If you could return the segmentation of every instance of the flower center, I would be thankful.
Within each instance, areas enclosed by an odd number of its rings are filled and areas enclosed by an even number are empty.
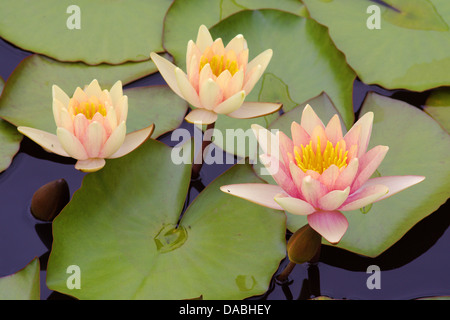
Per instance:
[[[199,71],[201,71],[208,62],[213,73],[217,78],[223,71],[228,70],[232,76],[239,70],[238,65],[236,54],[233,50],[228,51],[225,55],[220,55],[214,54],[210,49],[206,49],[204,54],[200,57],[200,64]]]
[[[321,174],[329,167],[334,164],[339,168],[345,167],[347,164],[347,159],[348,151],[345,151],[345,147],[343,148],[338,141],[334,147],[329,140],[322,154],[320,143],[320,139],[318,138],[317,146],[315,152],[312,145],[312,140],[305,148],[302,144],[300,147],[296,146],[294,147],[295,159],[297,166],[305,172],[308,170],[313,170]]]
[[[93,118],[96,113],[100,113],[103,117],[105,117],[107,113],[106,108],[103,104],[99,102],[97,98],[93,97],[92,96],[89,100],[84,102],[78,103],[78,101],[73,101],[71,108],[74,116],[78,115],[79,114],[84,114],[87,119],[90,120]]]

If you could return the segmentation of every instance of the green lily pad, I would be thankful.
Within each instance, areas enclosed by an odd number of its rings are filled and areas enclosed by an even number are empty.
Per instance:
[[[128,61],[138,61],[149,60],[149,52],[154,51],[163,51],[162,44],[163,19],[172,1],[164,0],[140,1],[141,0],[120,1],[80,0],[74,6],[74,1],[62,0],[56,2],[51,0],[33,1],[19,0],[11,2],[1,1],[0,6],[0,24],[1,36],[6,40],[25,50],[42,54],[61,61],[83,61],[89,64],[109,63],[118,64]],[[74,28],[79,20],[79,29]]]
[[[114,66],[104,64],[96,66],[88,66],[82,63],[63,63],[38,55],[34,55],[23,60],[10,77],[0,100],[0,117],[17,126],[27,126],[54,133],[56,129],[52,111],[52,85],[56,84],[71,97],[77,86],[83,87],[96,78],[104,89],[109,89],[117,80],[121,80],[124,85],[156,71],[155,65],[151,61],[139,62],[131,62],[120,65]],[[127,131],[132,131],[146,127],[152,123],[155,123],[157,134],[164,133],[177,127],[185,114],[187,105],[173,93],[169,92],[165,86],[157,86],[135,89],[124,90],[124,94],[129,94],[129,114],[127,122]]]
[[[306,14],[303,4],[299,1],[295,0],[230,0],[226,1],[222,0],[192,0],[188,1],[175,1],[169,9],[164,22],[164,32],[163,41],[164,47],[174,58],[175,64],[184,70],[186,69],[185,62],[185,58],[188,41],[196,39],[199,26],[203,24],[209,28],[222,20],[235,13],[240,11],[267,8],[282,10],[295,14],[302,15]]]
[[[303,0],[312,18],[329,28],[329,33],[335,44],[345,55],[349,64],[366,84],[377,84],[389,89],[401,88],[419,91],[450,84],[450,57],[448,53],[450,49],[450,2],[446,0],[385,0],[391,7],[380,5],[368,0],[344,0],[334,1],[312,0]],[[372,8],[379,8],[379,17],[376,11],[371,11]],[[379,29],[371,27],[376,24],[379,20]]]
[[[0,278],[0,300],[40,300],[40,274],[39,259],[35,258],[24,268],[16,273],[12,275]]]
[[[373,257],[377,256],[386,250],[403,237],[403,235],[417,223],[438,209],[450,197],[450,136],[431,118],[421,110],[406,103],[373,93],[369,93],[360,112],[361,115],[372,110],[374,114],[374,123],[369,148],[379,145],[389,145],[389,150],[385,158],[377,170],[381,176],[404,175],[421,175],[426,177],[424,181],[401,192],[387,199],[374,203],[371,208],[366,214],[362,214],[360,210],[345,212],[349,225],[347,232],[336,246],[363,255]],[[294,231],[307,223],[306,218],[288,214],[288,229]]]
[[[435,90],[431,93],[424,106],[424,111],[428,113],[434,119],[450,134],[450,87],[444,87]]]
[[[22,134],[18,133],[15,127],[0,118],[0,143],[1,147],[0,152],[0,172],[1,172],[7,169],[11,163],[14,156],[19,150],[20,146],[20,143],[22,139]],[[0,76],[0,100],[1,98],[1,93],[4,86],[4,81]]]
[[[236,165],[208,186],[194,201],[179,221],[190,179],[191,165],[174,165],[170,154],[177,151],[156,140],[147,140],[142,146],[129,155],[111,161],[105,169],[86,176],[81,189],[75,192],[72,200],[53,222],[54,242],[48,265],[47,284],[49,288],[83,299],[193,299],[201,296],[205,299],[239,299],[266,292],[272,276],[285,254],[285,218],[283,214],[224,194],[218,187],[233,182],[258,182],[249,165]],[[79,265],[81,276],[80,289],[68,289],[66,285],[66,267],[73,264]]]

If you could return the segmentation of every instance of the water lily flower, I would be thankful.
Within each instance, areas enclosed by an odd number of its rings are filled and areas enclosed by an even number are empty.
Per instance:
[[[37,143],[47,151],[63,156],[77,159],[75,168],[82,171],[91,172],[101,169],[105,164],[105,159],[117,158],[127,154],[142,144],[152,133],[155,125],[130,133],[126,135],[126,122],[128,111],[128,98],[123,93],[121,81],[117,81],[112,87],[110,91],[101,89],[97,80],[93,80],[84,90],[78,87],[75,91],[72,98],[68,97],[65,92],[56,85],[52,86],[53,102],[53,113],[57,128],[56,135],[30,127],[18,127],[18,131]]]
[[[253,118],[272,113],[281,108],[281,104],[274,103],[244,102],[245,98],[253,88],[264,72],[272,56],[272,50],[268,49],[256,56],[252,61],[248,62],[249,51],[246,41],[242,35],[237,35],[225,47],[221,38],[213,40],[209,31],[203,24],[199,29],[196,42],[190,40],[187,47],[186,62],[187,74],[170,62],[152,51],[150,55],[162,76],[173,91],[196,108],[188,114],[185,119],[191,123],[201,122],[203,124],[210,124],[215,122],[219,114],[225,114],[234,118]]]
[[[333,116],[326,127],[308,104],[303,111],[300,124],[294,121],[291,126],[292,139],[280,131],[275,134],[258,125],[253,125],[252,128],[264,153],[259,157],[277,184],[240,184],[221,186],[222,191],[270,208],[286,211],[293,214],[306,216],[309,225],[329,242],[335,244],[339,242],[348,228],[348,220],[342,212],[358,209],[387,198],[403,190],[424,180],[424,176],[385,176],[371,178],[388,151],[388,146],[378,145],[367,151],[372,129],[373,113],[369,112],[363,115],[344,136],[338,115]]]

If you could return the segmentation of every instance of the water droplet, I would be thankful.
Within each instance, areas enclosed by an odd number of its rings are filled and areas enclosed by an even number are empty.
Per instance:
[[[253,289],[257,283],[257,282],[254,276],[248,275],[238,275],[235,280],[238,287],[241,291],[249,291]]]
[[[158,252],[162,253],[166,253],[174,250],[180,247],[184,244],[187,239],[187,233],[186,229],[182,226],[177,227],[172,224],[165,224],[159,232],[154,239]]]
[[[367,214],[371,209],[373,204],[372,203],[368,205],[361,208],[360,207],[360,211],[364,214]]]

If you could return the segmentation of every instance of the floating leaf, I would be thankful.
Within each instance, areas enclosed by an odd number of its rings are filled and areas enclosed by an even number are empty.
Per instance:
[[[8,168],[11,163],[14,156],[19,150],[22,138],[21,134],[17,132],[16,128],[0,118],[0,171],[1,172]],[[0,102],[2,90],[4,86],[4,81],[0,76]]]
[[[23,269],[12,275],[0,278],[0,300],[40,300],[40,274],[39,259],[35,258]]]
[[[48,266],[47,281],[49,288],[84,299],[191,299],[201,296],[205,299],[239,299],[266,292],[272,276],[285,254],[285,218],[283,214],[227,195],[219,190],[220,186],[237,181],[255,182],[260,181],[248,165],[237,165],[209,185],[194,201],[179,221],[190,179],[191,166],[172,164],[172,149],[155,140],[148,140],[138,149],[123,158],[112,160],[104,170],[85,176],[82,188],[75,193],[72,200],[53,222],[54,243]],[[67,289],[65,268],[71,264],[79,265],[81,273],[81,290]]]
[[[122,80],[124,85],[156,71],[154,64],[149,61],[133,63],[127,63],[115,66],[108,65],[88,66],[82,63],[63,63],[37,55],[33,55],[23,60],[10,77],[0,101],[0,116],[16,126],[27,126],[53,133],[56,129],[52,109],[52,85],[56,84],[71,97],[77,86],[83,87],[91,82],[94,78],[98,80],[102,87],[109,90],[117,80]],[[157,133],[163,133],[177,127],[184,116],[187,107],[185,103],[164,86],[149,87],[124,90],[124,94],[130,94],[127,128],[129,132],[146,127],[152,123],[155,123]],[[160,125],[152,118],[158,118]]]
[[[335,44],[345,55],[349,64],[356,72],[363,82],[370,84],[377,84],[389,89],[401,88],[419,91],[450,84],[450,75],[448,71],[450,67],[450,33],[449,29],[450,19],[450,2],[446,0],[394,0],[386,1],[391,7],[383,5],[367,0],[344,0],[334,1],[312,0],[303,0],[312,18],[329,28],[329,33]],[[373,19],[379,19],[379,29],[370,29],[366,24],[371,24]],[[380,16],[377,16],[377,11],[370,11],[371,6],[378,7]]]
[[[42,54],[63,61],[83,61],[89,64],[97,64],[105,62],[113,64],[118,64],[128,61],[138,61],[149,60],[149,52],[154,51],[163,51],[162,44],[163,18],[172,1],[166,0],[138,1],[140,0],[121,1],[80,0],[76,2],[67,0],[54,1],[50,0],[32,1],[19,0],[11,2],[1,1],[0,6],[0,24],[1,36],[6,40],[25,50]],[[79,29],[70,27],[75,20],[79,20]]]
[[[363,255],[373,257],[377,256],[393,245],[410,229],[418,222],[437,210],[450,197],[450,136],[431,118],[422,111],[404,102],[381,96],[370,92],[364,103],[360,113],[362,115],[371,110],[374,114],[374,121],[369,148],[379,145],[389,145],[389,151],[378,169],[381,176],[404,175],[422,175],[426,177],[424,181],[389,198],[375,203],[367,214],[363,214],[358,210],[347,212],[345,214],[349,222],[348,230],[337,246],[344,249]],[[306,218],[288,214],[288,229],[295,231],[300,227],[307,223]]]
[[[435,90],[431,93],[424,106],[424,111],[426,112],[432,117],[450,134],[450,87],[444,87]]]

